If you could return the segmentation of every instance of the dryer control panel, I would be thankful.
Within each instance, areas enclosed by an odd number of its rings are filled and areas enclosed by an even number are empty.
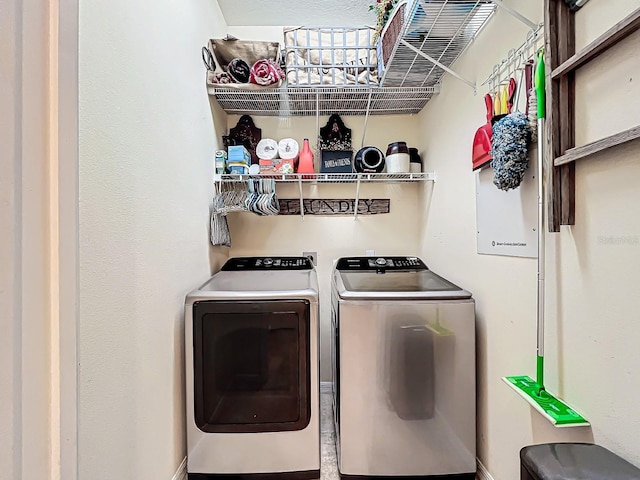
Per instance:
[[[416,257],[391,256],[389,257],[344,257],[339,259],[335,268],[340,271],[378,271],[383,270],[387,271],[402,270],[428,270],[428,268],[420,258]]]
[[[306,270],[314,268],[311,260],[307,257],[234,257],[227,260],[227,261],[221,269],[223,271],[240,271],[263,270]]]

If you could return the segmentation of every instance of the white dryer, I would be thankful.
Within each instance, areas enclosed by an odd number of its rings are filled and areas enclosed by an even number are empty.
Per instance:
[[[298,479],[318,479],[320,464],[318,325],[318,284],[315,269],[307,257],[239,257],[229,259],[220,271],[201,287],[187,295],[185,305],[185,352],[186,358],[187,468],[189,480],[203,480],[221,475],[250,476],[254,474],[280,474]]]

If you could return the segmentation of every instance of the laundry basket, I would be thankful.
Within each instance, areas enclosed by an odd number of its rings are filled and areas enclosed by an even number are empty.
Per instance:
[[[298,27],[284,29],[285,47],[285,62],[287,82],[289,87],[310,86],[367,86],[378,85],[376,45],[373,40],[375,31],[372,27]]]

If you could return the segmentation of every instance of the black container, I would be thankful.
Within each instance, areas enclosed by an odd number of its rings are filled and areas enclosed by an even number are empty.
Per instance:
[[[595,444],[562,442],[525,446],[520,450],[521,470],[521,480],[550,480],[555,479],[578,480],[590,480],[615,479],[636,480],[640,479],[640,469],[603,447]]]
[[[399,153],[409,153],[409,150],[407,146],[406,142],[400,141],[398,142],[393,142],[389,144],[387,150],[386,155],[389,155]]]
[[[385,167],[385,156],[379,149],[373,146],[368,146],[359,150],[356,154],[354,161],[354,167],[356,172],[363,173],[381,173]]]

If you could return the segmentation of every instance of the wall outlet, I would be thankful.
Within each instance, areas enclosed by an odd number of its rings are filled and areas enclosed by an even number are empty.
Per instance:
[[[366,256],[375,256],[375,250],[366,250]]]
[[[314,266],[317,266],[317,252],[303,252],[303,256],[310,258]]]

